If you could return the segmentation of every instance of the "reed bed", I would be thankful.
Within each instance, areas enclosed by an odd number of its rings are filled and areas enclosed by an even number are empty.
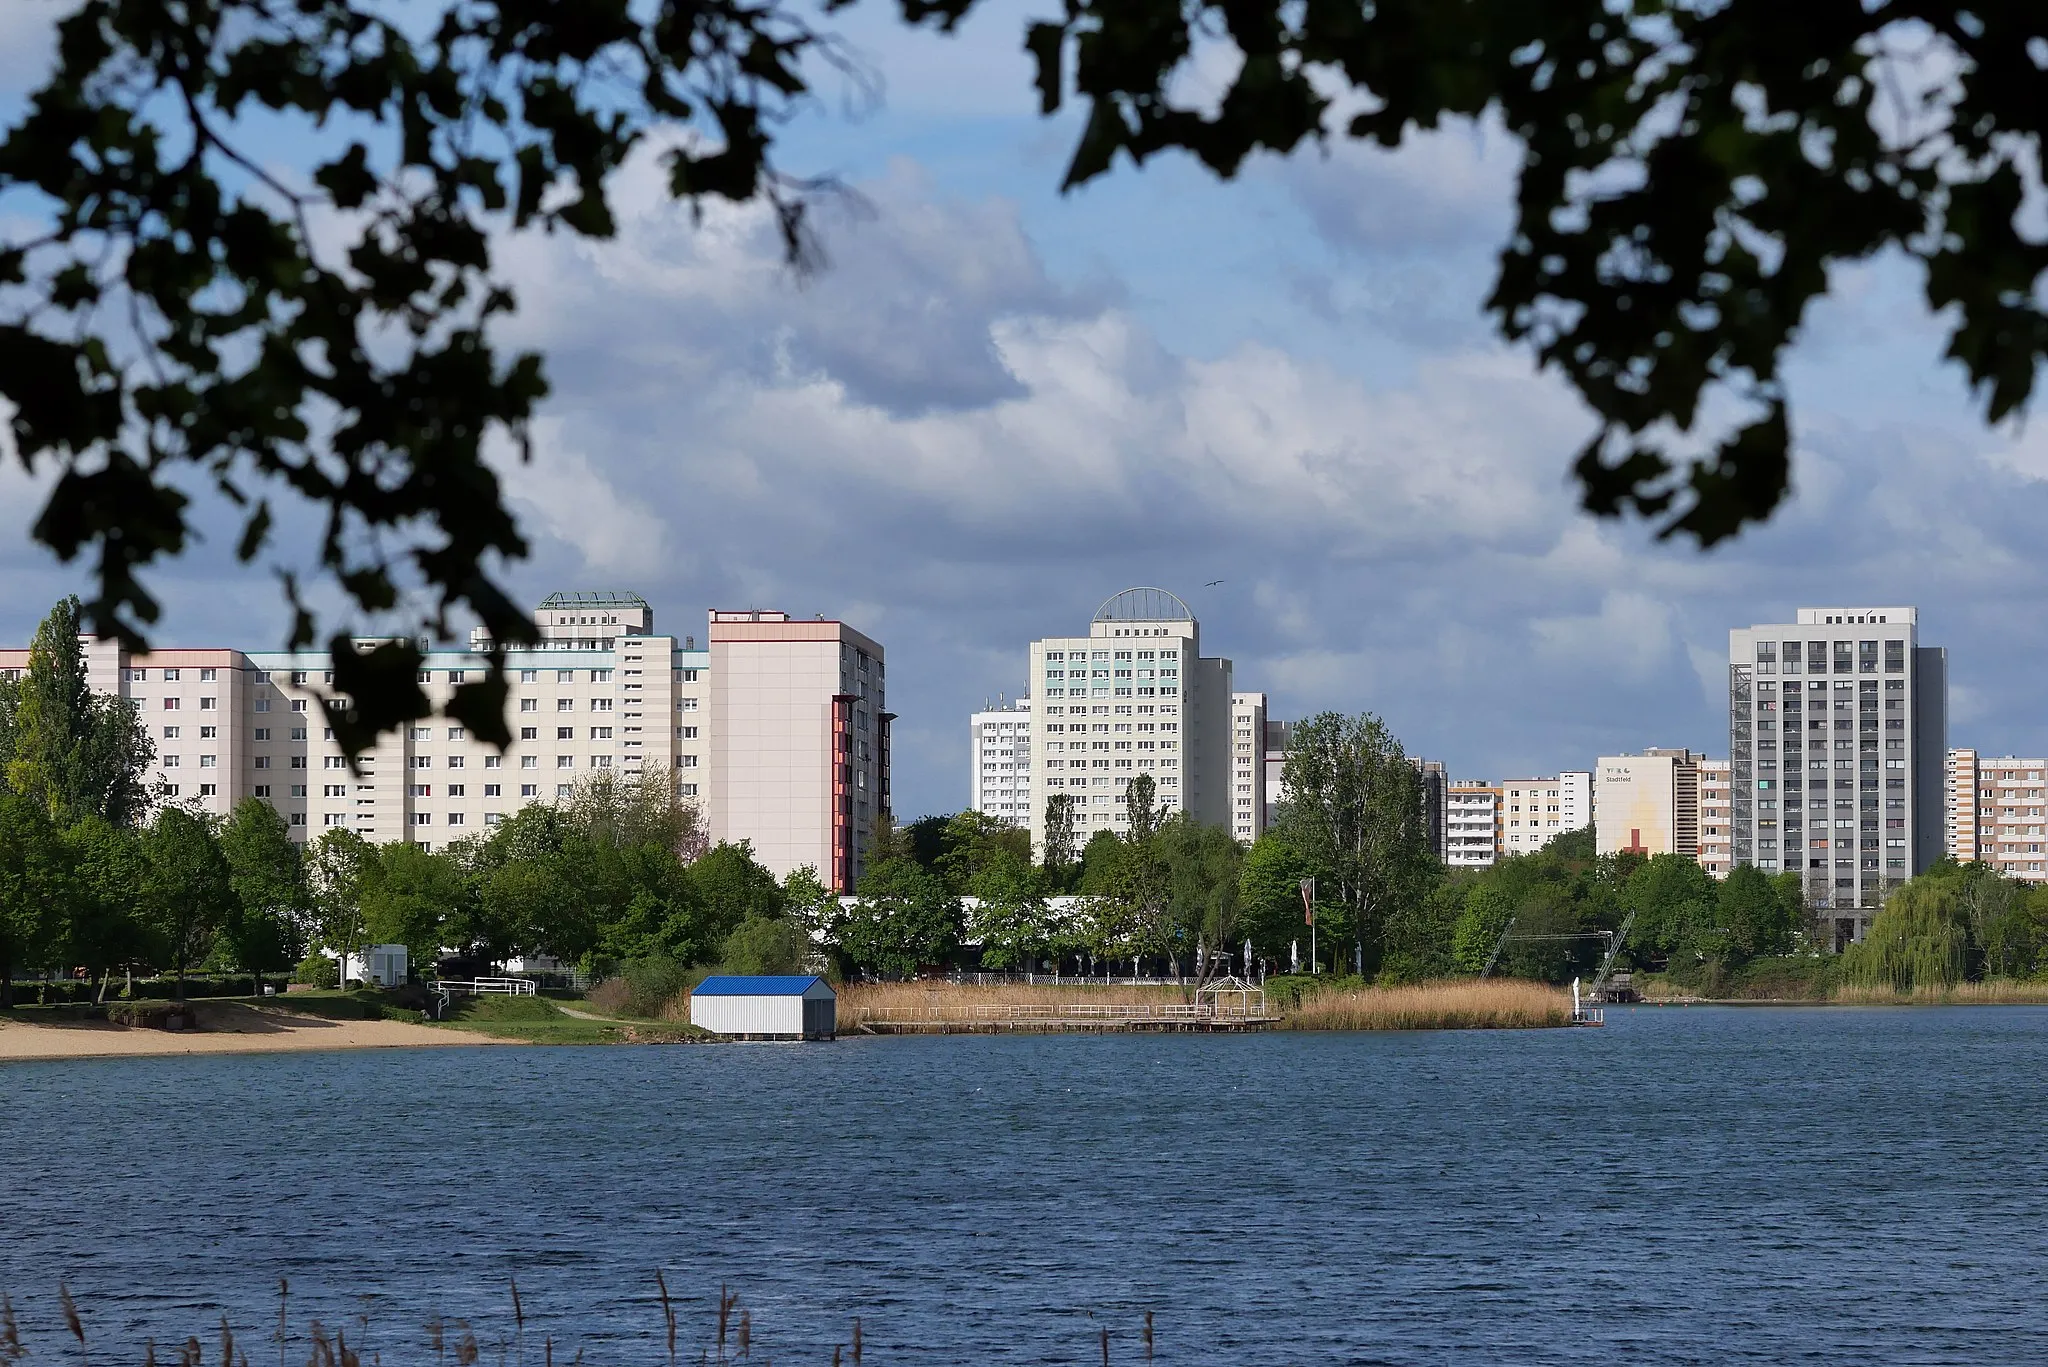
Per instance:
[[[1947,987],[1936,984],[1918,984],[1909,991],[1900,991],[1888,986],[1846,984],[1836,987],[1829,1000],[1837,1005],[2003,1005],[2048,1004],[2048,982],[1993,979],[1979,982],[1963,982]]]
[[[837,1012],[841,1031],[856,1027],[875,1012],[916,1008],[966,1015],[972,1008],[1094,1004],[1155,1004],[1187,1001],[1193,987],[1158,986],[990,984],[915,981],[891,983],[850,983],[839,986]]]
[[[1331,991],[1312,995],[1284,1015],[1283,1028],[1306,1030],[1366,1031],[1564,1027],[1571,1023],[1570,996],[1559,988],[1521,980],[1497,979],[1435,982],[1404,986]]]

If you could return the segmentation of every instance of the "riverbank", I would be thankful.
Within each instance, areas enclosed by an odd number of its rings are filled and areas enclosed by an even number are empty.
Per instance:
[[[53,1013],[19,1012],[0,1014],[0,1062],[51,1059],[433,1047],[514,1042],[470,1030],[385,1019],[335,1019],[309,1013],[234,1001],[195,1002],[198,1029],[174,1031],[124,1026],[105,1021],[62,1019]]]

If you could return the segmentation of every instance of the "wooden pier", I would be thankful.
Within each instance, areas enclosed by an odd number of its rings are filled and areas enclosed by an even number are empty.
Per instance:
[[[1106,1003],[852,1008],[840,1022],[841,1033],[902,1034],[1122,1032],[1245,1032],[1261,1030],[1278,1023],[1280,1017],[1264,1013],[1263,1003],[1240,1011],[1206,1002],[1146,1004]]]

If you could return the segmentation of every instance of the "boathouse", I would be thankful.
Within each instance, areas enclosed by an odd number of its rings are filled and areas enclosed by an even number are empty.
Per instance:
[[[720,1035],[751,1039],[834,1039],[836,1032],[836,993],[822,977],[785,975],[719,975],[707,978],[690,993],[690,1020],[693,1025]]]

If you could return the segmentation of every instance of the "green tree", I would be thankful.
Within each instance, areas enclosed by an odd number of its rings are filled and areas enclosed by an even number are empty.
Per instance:
[[[0,689],[0,752],[5,758],[4,777],[8,787],[42,804],[53,820],[64,824],[93,815],[119,827],[136,823],[148,808],[146,773],[155,751],[132,700],[91,692],[81,638],[80,604],[76,598],[66,598],[38,625],[24,676]]]
[[[186,971],[206,955],[216,933],[240,914],[232,872],[209,820],[179,807],[163,807],[141,838],[144,867],[139,902],[177,977],[177,999],[184,1000]]]
[[[1280,812],[1279,833],[1319,869],[1318,898],[1336,903],[1348,925],[1354,969],[1366,971],[1378,956],[1384,919],[1401,899],[1424,896],[1432,881],[1433,859],[1427,848],[1421,818],[1419,780],[1398,742],[1376,715],[1351,717],[1325,712],[1295,727],[1283,776],[1288,797]]]
[[[951,823],[953,819],[950,815],[930,814],[914,820],[901,831],[906,855],[928,869],[937,869],[940,861],[950,850]]]
[[[1690,856],[1661,853],[1648,859],[1628,877],[1623,897],[1637,915],[1629,943],[1659,958],[1683,953],[1720,954],[1726,950],[1719,933],[1719,891],[1712,877]]]
[[[1719,924],[1725,931],[1727,950],[1736,959],[1787,953],[1799,924],[1795,914],[1796,900],[1789,906],[1776,880],[1751,864],[1738,864],[1719,885],[1717,896]]]
[[[1001,852],[1027,865],[1031,862],[1030,840],[1028,831],[978,811],[959,812],[947,819],[943,842],[944,849],[932,864],[956,894],[967,892],[978,874]]]
[[[860,882],[854,906],[839,918],[834,933],[840,948],[850,962],[866,971],[912,976],[924,966],[942,964],[956,949],[962,924],[961,903],[946,888],[942,879],[914,859],[898,858],[870,869]]]
[[[46,968],[51,952],[61,944],[65,928],[64,907],[70,894],[71,873],[65,849],[42,803],[14,793],[0,794],[0,1009],[12,1007],[12,977],[18,968]]]
[[[1105,895],[1108,890],[1122,855],[1123,843],[1112,830],[1098,828],[1090,837],[1082,853],[1078,883],[1080,892],[1093,896]]]
[[[233,914],[219,928],[220,946],[234,965],[254,975],[289,968],[304,952],[310,898],[301,851],[291,839],[284,818],[269,802],[251,796],[236,804],[219,831],[219,844],[228,863],[235,895]]]
[[[1066,891],[1071,886],[1077,871],[1078,851],[1075,835],[1075,809],[1079,800],[1074,794],[1058,793],[1048,796],[1045,809],[1045,826],[1046,832],[1042,863],[1050,888],[1056,891]]]
[[[359,951],[363,944],[362,894],[378,856],[374,848],[358,834],[342,826],[329,829],[307,847],[303,860],[315,936],[328,947],[345,954]]]
[[[1060,932],[1044,895],[1044,874],[1008,846],[998,847],[978,870],[967,890],[978,902],[967,921],[967,936],[981,947],[981,964],[993,969],[1033,968],[1038,961],[1060,950]]]
[[[1458,971],[1476,974],[1483,971],[1495,952],[1515,915],[1515,905],[1501,888],[1486,880],[1482,880],[1467,890],[1453,928],[1453,960]]]
[[[109,976],[115,966],[149,960],[155,951],[140,912],[139,899],[147,871],[139,833],[132,828],[115,827],[96,815],[80,821],[64,834],[75,874],[64,931],[63,961],[86,968],[99,983],[95,1000],[104,1000]]]
[[[1202,825],[1184,812],[1165,820],[1153,839],[1164,867],[1171,960],[1177,972],[1189,950],[1195,950],[1197,986],[1227,967],[1240,937],[1241,887],[1244,847],[1223,827]]]
[[[1269,830],[1254,841],[1244,857],[1239,876],[1240,920],[1244,935],[1251,939],[1256,952],[1276,964],[1288,964],[1293,944],[1306,938],[1305,909],[1299,884],[1313,874],[1315,868],[1279,835]]]
[[[1907,992],[1917,987],[1948,988],[1963,980],[1968,967],[1970,944],[1967,909],[1963,907],[1958,879],[1922,875],[1907,881],[1888,899],[1861,942],[1848,946],[1843,959],[1844,974],[1851,982]]]
[[[674,773],[667,765],[648,764],[635,771],[608,769],[593,771],[574,786],[571,795],[558,803],[569,828],[594,844],[617,848],[651,845],[666,849],[686,862],[704,854],[707,845],[702,817],[697,807],[678,798]]]
[[[735,843],[721,842],[688,867],[688,873],[702,912],[706,945],[721,946],[734,929],[748,919],[780,919],[784,911],[784,891],[771,873],[754,859],[751,844],[745,840]]]
[[[429,851],[412,842],[395,842],[378,848],[378,858],[366,872],[360,896],[367,944],[403,944],[416,971],[434,964],[449,939],[446,933],[450,923],[463,921],[470,890],[457,863],[445,852]]]
[[[723,943],[722,964],[726,971],[739,974],[796,974],[810,951],[809,943],[799,927],[789,920],[781,918],[751,917],[733,930]]]

